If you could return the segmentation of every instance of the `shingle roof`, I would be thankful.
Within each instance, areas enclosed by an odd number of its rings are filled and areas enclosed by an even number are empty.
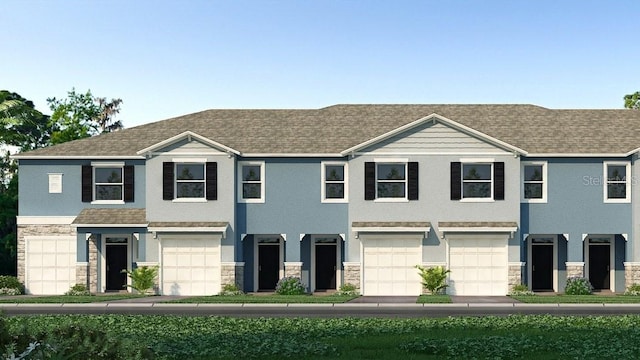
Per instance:
[[[431,227],[431,224],[428,222],[353,222],[351,227],[358,228],[393,228],[397,227],[406,228],[424,228]]]
[[[116,208],[84,208],[74,220],[72,224],[77,226],[98,225],[102,225],[106,226],[111,225],[136,225],[141,226],[147,224],[145,209],[131,208],[118,209]]]
[[[640,147],[640,111],[623,109],[617,110],[554,110],[532,105],[335,105],[320,109],[298,110],[208,110],[139,126],[116,132],[70,142],[30,152],[25,155],[37,157],[42,156],[133,157],[140,150],[182,133],[188,130],[246,154],[336,154],[424,117],[435,113],[531,153],[540,154],[558,153],[575,154],[624,154]]]
[[[151,228],[220,228],[228,226],[230,224],[227,222],[150,222],[148,226]]]
[[[515,222],[439,222],[438,224],[440,228],[505,228],[516,227],[519,225]]]

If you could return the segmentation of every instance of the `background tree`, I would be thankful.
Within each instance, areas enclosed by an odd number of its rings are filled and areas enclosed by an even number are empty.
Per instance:
[[[17,270],[16,262],[17,230],[16,220],[18,205],[18,184],[17,163],[10,158],[11,152],[31,150],[120,129],[123,122],[114,120],[120,109],[121,99],[113,99],[109,102],[104,98],[94,98],[90,91],[83,94],[77,93],[73,90],[69,92],[67,98],[62,99],[50,98],[46,100],[53,113],[50,117],[35,109],[34,103],[16,93],[0,89],[0,274],[15,275]]]
[[[109,132],[123,128],[122,122],[115,120],[115,116],[119,113],[120,109],[121,99],[113,99],[108,102],[106,98],[94,97],[88,89],[86,93],[77,93],[73,88],[64,99],[48,98],[47,102],[52,112],[51,119],[51,123],[53,130],[51,137],[51,143],[56,144],[97,135],[103,132]]]
[[[624,97],[625,105],[624,103],[625,108],[632,109],[640,109],[640,91],[634,92],[636,93],[625,95]]]

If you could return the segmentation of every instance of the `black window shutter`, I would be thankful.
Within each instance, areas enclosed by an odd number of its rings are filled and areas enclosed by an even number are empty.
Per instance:
[[[125,165],[124,168],[124,202],[134,202],[134,165]]]
[[[206,200],[217,200],[217,162],[206,162]]]
[[[93,199],[93,175],[92,166],[87,165],[83,165],[82,168],[81,180],[82,182],[81,186],[82,196],[82,202],[91,202]]]
[[[419,187],[418,186],[419,181],[418,176],[418,162],[408,162],[408,200],[418,200]]]
[[[494,200],[504,200],[505,196],[504,187],[505,186],[504,179],[504,162],[494,162]]]
[[[163,162],[163,200],[174,200],[174,162]]]
[[[451,175],[451,190],[450,192],[451,200],[459,200],[462,198],[461,189],[462,186],[461,181],[462,172],[461,174],[461,162],[452,162],[450,171]]]
[[[375,162],[365,162],[365,177],[364,184],[365,200],[375,200],[376,189],[375,168]]]

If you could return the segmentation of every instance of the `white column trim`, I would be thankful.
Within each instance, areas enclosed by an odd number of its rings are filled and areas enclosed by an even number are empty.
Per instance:
[[[304,236],[306,236],[306,234],[299,234],[300,239],[299,240],[301,243],[303,240]]]
[[[280,235],[285,242],[287,241],[287,234],[280,234]]]
[[[342,241],[346,241],[346,234],[344,233],[339,233],[341,234],[337,234],[342,238]]]
[[[626,233],[624,233],[620,235],[625,239],[623,240],[628,241],[628,234]]]
[[[523,238],[522,240],[524,243],[530,234],[526,233],[524,235],[523,233]]]
[[[582,241],[584,242],[586,238],[589,234],[584,234],[583,232],[582,237]]]
[[[565,238],[567,242],[569,239],[569,234],[567,233],[563,234],[562,234]]]
[[[242,233],[244,234],[240,234],[241,236],[241,241],[245,241],[244,240],[248,234]]]

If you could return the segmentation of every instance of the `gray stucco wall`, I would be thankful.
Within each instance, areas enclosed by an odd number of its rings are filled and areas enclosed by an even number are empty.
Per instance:
[[[83,208],[94,207],[106,208],[110,207],[141,208],[145,207],[145,186],[146,178],[144,160],[31,160],[21,159],[19,163],[19,216],[76,216]],[[81,173],[82,165],[90,165],[92,161],[97,162],[123,162],[127,165],[135,165],[134,202],[128,202],[124,204],[110,205],[85,203],[81,202]],[[49,193],[48,173],[61,173],[63,186],[62,193]]]

